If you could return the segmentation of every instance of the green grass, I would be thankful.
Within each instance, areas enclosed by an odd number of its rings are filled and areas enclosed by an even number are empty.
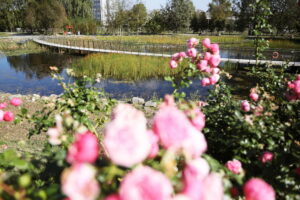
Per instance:
[[[91,54],[75,63],[73,67],[74,74],[79,77],[85,75],[91,77],[95,77],[98,72],[105,78],[111,78],[117,80],[127,81],[144,80],[150,78],[161,78],[168,75],[173,75],[177,73],[179,69],[171,70],[168,65],[169,58],[154,57],[141,56],[118,54]]]
[[[0,52],[1,52],[8,56],[18,55],[30,53],[37,53],[45,51],[45,49],[33,42],[28,42],[24,44],[18,44],[17,41],[9,40],[0,40]]]

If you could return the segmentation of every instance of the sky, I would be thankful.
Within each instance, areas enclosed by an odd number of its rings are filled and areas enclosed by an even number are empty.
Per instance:
[[[166,4],[167,0],[142,0],[143,4],[144,2],[148,10],[158,9],[161,8],[161,5],[165,6],[164,5]],[[208,5],[211,0],[192,0],[196,9],[200,9],[206,11],[208,9]]]

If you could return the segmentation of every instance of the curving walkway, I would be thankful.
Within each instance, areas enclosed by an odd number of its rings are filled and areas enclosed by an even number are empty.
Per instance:
[[[173,56],[169,54],[157,53],[136,52],[114,50],[100,49],[82,47],[66,45],[48,42],[40,39],[34,38],[32,40],[37,43],[41,45],[43,45],[51,47],[56,47],[56,48],[73,50],[84,51],[94,53],[113,53],[122,54],[137,55],[144,56],[165,57],[170,57]],[[227,62],[245,64],[256,64],[256,60],[244,59],[220,58],[222,62]],[[260,60],[259,63],[262,64],[271,64],[276,66],[280,66],[286,64],[286,63],[287,62],[283,61],[282,61]],[[300,62],[290,62],[289,61],[288,66],[295,66],[300,67]]]

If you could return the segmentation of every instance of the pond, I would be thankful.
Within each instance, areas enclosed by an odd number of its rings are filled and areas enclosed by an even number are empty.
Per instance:
[[[60,75],[64,78],[66,82],[73,82],[74,78],[69,76],[66,72],[66,68],[71,68],[71,63],[83,58],[83,56],[74,56],[66,54],[58,54],[48,52],[50,53],[27,54],[16,56],[0,56],[0,92],[23,94],[37,94],[45,96],[53,94],[60,94],[63,92],[57,81],[51,78],[51,72],[48,66],[58,66]],[[173,89],[170,83],[163,80],[163,79],[153,78],[155,79],[150,79],[132,82],[118,81],[111,79],[102,80],[97,86],[102,89],[113,97],[117,99],[136,96],[148,99],[154,96],[157,97],[162,97],[166,94],[172,93]],[[199,81],[195,81],[193,85],[186,92],[190,94],[198,94],[202,96],[206,96],[208,92],[208,88],[201,87]]]

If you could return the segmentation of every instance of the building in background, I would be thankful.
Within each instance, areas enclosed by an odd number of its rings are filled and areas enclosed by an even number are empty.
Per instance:
[[[108,0],[94,0],[92,1],[93,5],[93,10],[94,18],[104,24],[106,23],[106,19],[107,13],[106,11],[107,7],[107,1],[110,1]]]

